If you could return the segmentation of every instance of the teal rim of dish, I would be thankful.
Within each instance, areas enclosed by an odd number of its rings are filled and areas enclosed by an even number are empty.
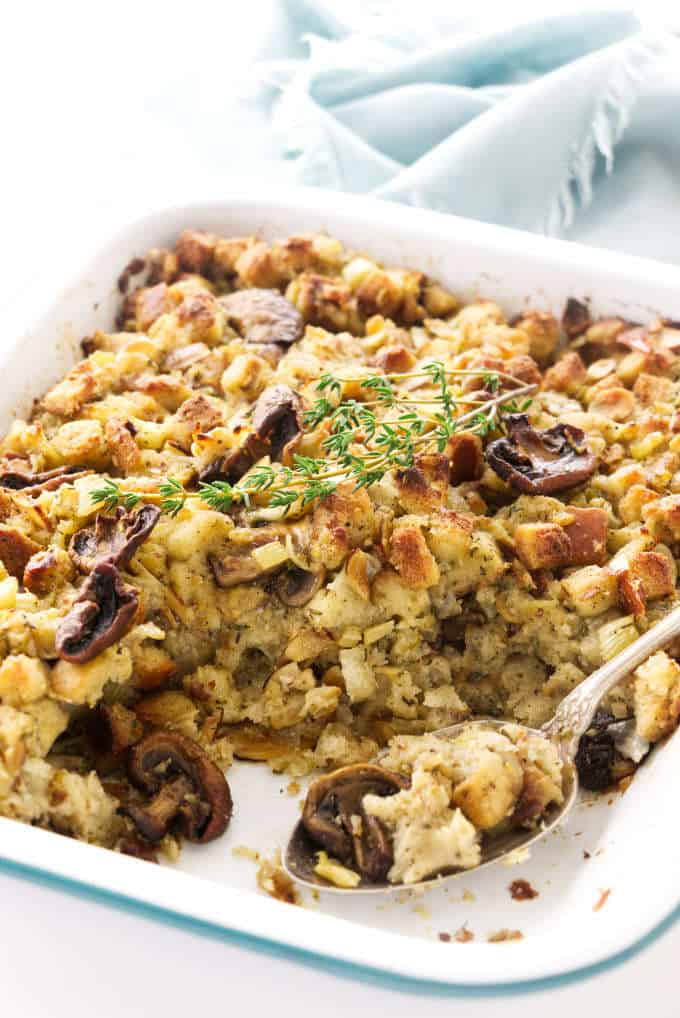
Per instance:
[[[475,997],[514,996],[567,986],[598,975],[622,964],[650,946],[680,920],[680,905],[636,942],[598,962],[560,974],[515,982],[464,985],[400,975],[362,964],[331,958],[323,954],[256,935],[229,929],[215,923],[189,916],[121,894],[0,857],[0,872],[66,893],[75,897],[105,905],[187,932],[216,939],[234,946],[253,949],[283,960],[311,965],[319,970],[338,977],[358,981],[365,984],[414,994],[441,997]]]

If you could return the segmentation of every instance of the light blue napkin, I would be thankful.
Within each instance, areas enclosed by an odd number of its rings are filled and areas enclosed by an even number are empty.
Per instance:
[[[453,6],[424,0],[407,5],[352,3],[333,6],[321,0],[279,0],[276,57],[259,65],[260,103],[268,106],[287,158],[295,159],[295,175],[299,182],[378,196],[528,230],[568,236],[680,262],[680,42],[666,33],[643,31],[630,13],[613,11],[566,14],[524,24],[486,27],[446,12]]]

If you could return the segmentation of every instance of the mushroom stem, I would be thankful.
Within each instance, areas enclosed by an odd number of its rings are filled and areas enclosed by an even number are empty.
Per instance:
[[[177,814],[183,800],[192,790],[192,785],[188,778],[182,775],[170,783],[163,786],[154,798],[145,806],[132,805],[128,806],[127,811],[140,833],[148,840],[155,843],[161,840],[167,832],[172,820]]]

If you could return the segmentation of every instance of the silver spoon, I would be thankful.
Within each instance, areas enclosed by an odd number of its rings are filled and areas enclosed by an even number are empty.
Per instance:
[[[578,794],[578,779],[574,761],[580,740],[587,730],[600,703],[609,691],[650,656],[680,634],[680,605],[653,627],[592,674],[564,698],[551,720],[538,730],[511,722],[488,719],[462,722],[434,732],[435,736],[451,739],[474,725],[500,730],[509,725],[551,739],[556,745],[564,762],[563,781],[564,802],[559,806],[553,805],[546,811],[540,828],[532,830],[514,830],[482,842],[482,860],[475,870],[500,860],[513,852],[527,848],[564,821],[574,804]],[[320,846],[312,842],[300,820],[295,827],[287,846],[283,862],[287,873],[295,880],[312,888],[345,893],[375,893],[433,886],[471,870],[444,871],[415,883],[363,882],[354,887],[343,888],[332,885],[315,874],[316,856]]]

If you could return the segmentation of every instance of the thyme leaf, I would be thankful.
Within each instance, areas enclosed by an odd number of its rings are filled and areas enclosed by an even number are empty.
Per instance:
[[[105,510],[111,511],[121,505],[129,510],[135,508],[142,500],[142,496],[136,493],[123,491],[118,483],[111,479],[105,478],[102,488],[96,489],[90,492],[90,497],[93,503],[102,505]]]

